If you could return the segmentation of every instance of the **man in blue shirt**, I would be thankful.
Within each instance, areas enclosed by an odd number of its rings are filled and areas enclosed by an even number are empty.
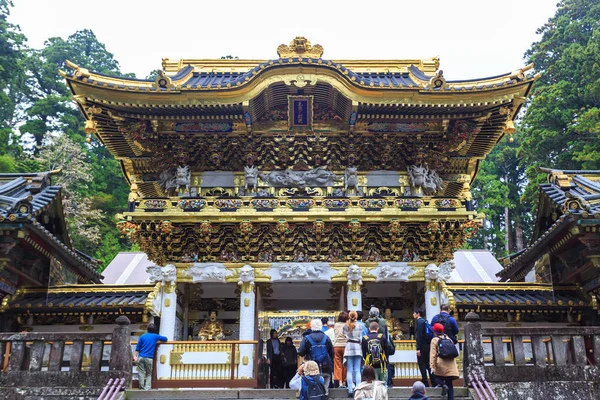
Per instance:
[[[434,316],[431,322],[431,327],[436,323],[441,323],[444,327],[444,333],[451,338],[454,343],[458,343],[457,336],[459,332],[459,328],[455,318],[450,315],[450,308],[448,304],[442,304],[440,314]]]
[[[158,335],[158,329],[155,324],[149,324],[147,328],[147,333],[143,334],[139,339],[133,357],[133,361],[138,363],[137,369],[140,389],[145,390],[149,390],[151,387],[151,383],[153,359],[156,347],[156,343],[159,341],[164,342],[168,341],[167,337]]]

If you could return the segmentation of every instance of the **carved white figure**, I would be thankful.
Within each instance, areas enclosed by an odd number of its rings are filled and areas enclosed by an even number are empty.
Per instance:
[[[434,264],[430,264],[425,268],[424,272],[426,280],[436,281],[438,278],[439,268]]]
[[[426,168],[422,166],[413,165],[408,167],[409,182],[412,187],[422,187],[425,182],[425,177],[427,172]]]
[[[238,285],[243,287],[244,286],[250,286],[254,284],[254,272],[253,268],[249,265],[245,265],[240,269],[239,274],[239,276]]]
[[[195,263],[184,272],[192,278],[192,282],[221,282],[225,283],[227,276],[232,274],[232,272],[228,270],[221,264],[211,264]]]
[[[354,264],[352,264],[347,268],[348,285],[352,285],[353,281],[354,282],[358,283],[358,285],[362,285],[362,273],[361,269],[358,265]]]
[[[448,261],[441,264],[440,265],[438,269],[438,280],[442,281],[447,282],[450,280],[452,272],[454,268],[455,267],[453,262],[452,261]]]
[[[284,264],[279,267],[279,272],[282,278],[288,278],[286,279],[297,278],[306,278],[313,277],[318,278],[323,271],[323,267],[321,266],[309,264],[291,263],[289,264]]]
[[[308,186],[334,186],[335,182],[340,180],[341,178],[338,177],[332,172],[323,167],[318,167],[307,171],[305,171],[302,176]]]
[[[169,264],[163,267],[155,265],[149,266],[146,270],[150,276],[150,280],[152,283],[161,282],[165,283],[170,282],[176,282],[176,268],[173,264]]]
[[[282,171],[272,171],[268,174],[262,173],[258,174],[259,177],[273,187],[292,187],[303,188],[307,186],[332,186],[340,179],[333,172],[329,171],[323,167],[319,167],[308,171],[296,171],[289,169]]]
[[[254,191],[258,190],[257,189],[258,177],[258,171],[257,167],[253,166],[245,166],[244,168],[245,172],[244,181],[244,189],[247,191],[250,187]]]
[[[380,270],[379,272],[379,276],[381,279],[385,279],[394,278],[398,277],[398,272],[394,270],[391,266],[387,265],[383,265]]]
[[[258,175],[261,179],[268,183],[270,186],[277,187],[305,187],[306,183],[302,177],[302,171],[295,171],[288,169],[284,171],[272,171],[268,174],[262,173]]]
[[[358,181],[357,168],[355,167],[348,167],[345,169],[344,180],[344,189],[347,194],[349,187],[353,188],[355,194],[359,194]]]
[[[191,180],[191,172],[189,166],[180,166],[174,171],[170,170],[164,171],[160,174],[159,183],[166,193],[178,192],[189,192]]]
[[[431,171],[425,166],[411,165],[413,166],[408,167],[409,182],[411,186],[411,193],[414,195],[419,195],[421,190],[427,195],[432,195],[443,190],[444,188],[444,183],[442,178],[440,178],[436,171],[432,170]]]

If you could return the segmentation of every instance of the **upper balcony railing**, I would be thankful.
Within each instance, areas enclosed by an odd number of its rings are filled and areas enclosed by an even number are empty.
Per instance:
[[[268,212],[282,213],[291,212],[307,212],[311,213],[326,212],[386,212],[395,214],[399,211],[408,212],[463,211],[469,211],[470,205],[466,201],[451,197],[405,197],[387,196],[365,197],[285,197],[183,197],[145,198],[136,202],[135,211],[175,213],[184,213],[195,212],[204,213],[208,211],[253,213]]]

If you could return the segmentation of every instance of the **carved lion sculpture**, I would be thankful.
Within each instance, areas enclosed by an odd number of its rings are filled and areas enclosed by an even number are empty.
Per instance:
[[[239,276],[238,285],[241,286],[245,284],[252,284],[254,280],[254,272],[253,268],[249,265],[245,265],[240,269]]]
[[[434,264],[429,264],[425,269],[425,278],[429,280],[434,281],[438,279],[439,268]]]
[[[361,269],[358,265],[354,264],[353,264],[348,267],[347,273],[348,279],[348,285],[351,285],[353,281],[358,282],[359,285],[362,285],[362,273]]]

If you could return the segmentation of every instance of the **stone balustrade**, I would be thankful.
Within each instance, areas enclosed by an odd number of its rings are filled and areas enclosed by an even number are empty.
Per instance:
[[[131,382],[132,356],[130,340],[129,318],[122,316],[116,319],[117,325],[112,333],[0,333],[0,387],[16,387],[23,388],[46,387],[104,387],[111,378],[118,379],[124,378],[126,386]],[[108,368],[101,368],[108,357]]]
[[[464,376],[467,382],[475,377],[479,380],[483,379],[496,389],[497,394],[505,393],[498,398],[507,398],[518,389],[522,395],[530,390],[559,390],[569,387],[569,383],[575,384],[586,390],[589,385],[600,388],[600,327],[572,327],[554,328],[540,327],[482,328],[476,313],[469,313],[466,318],[464,356]]]

